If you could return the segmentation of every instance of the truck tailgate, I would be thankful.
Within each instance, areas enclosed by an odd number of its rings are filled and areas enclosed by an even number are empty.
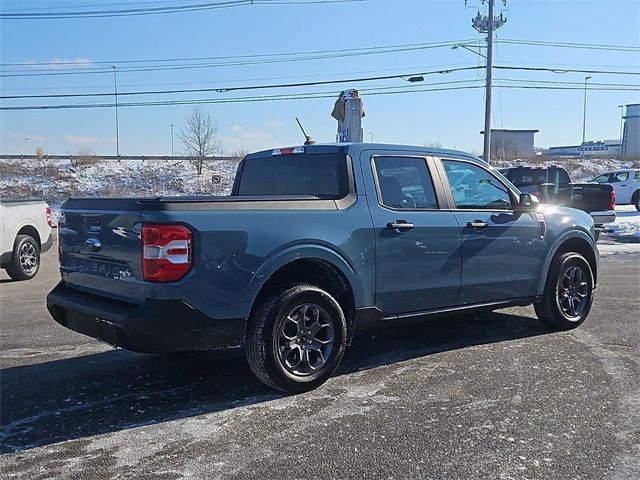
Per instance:
[[[588,212],[599,211],[606,211],[611,209],[611,196],[612,188],[610,185],[588,184],[579,184],[574,183],[565,185],[558,185],[546,184],[541,186],[542,200],[549,203],[567,206]]]
[[[59,225],[60,264],[62,280],[71,287],[133,303],[138,303],[144,301],[144,289],[141,260],[141,244],[140,235],[142,223],[142,210],[136,202],[121,203],[110,199],[70,200],[64,205]]]
[[[572,189],[571,202],[571,206],[588,212],[599,211],[606,211],[612,209],[611,193],[614,189],[609,185],[587,184],[571,184]]]

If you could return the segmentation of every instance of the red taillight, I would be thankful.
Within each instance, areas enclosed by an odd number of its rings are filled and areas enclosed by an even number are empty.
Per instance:
[[[615,210],[615,202],[616,196],[615,191],[612,190],[610,193],[610,200],[609,209],[613,210],[614,208]]]
[[[49,227],[53,227],[54,226],[52,220],[52,213],[51,208],[47,206],[45,210],[45,214],[47,223]]]
[[[189,272],[192,266],[192,232],[187,227],[180,225],[143,225],[142,232],[142,263],[144,280],[155,282],[170,282],[180,280]]]

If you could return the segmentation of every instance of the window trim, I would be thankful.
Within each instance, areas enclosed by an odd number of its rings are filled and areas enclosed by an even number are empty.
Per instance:
[[[398,212],[416,212],[443,211],[443,200],[443,192],[439,188],[439,182],[436,182],[435,175],[438,172],[433,164],[433,157],[426,155],[396,154],[391,154],[378,153],[371,155],[369,162],[374,182],[374,186],[376,191],[376,199],[379,206],[386,209]],[[406,158],[423,160],[425,164],[432,186],[436,203],[435,207],[428,208],[424,207],[406,208],[398,208],[384,204],[383,201],[375,161],[379,158]]]
[[[519,192],[514,191],[510,186],[506,184],[489,169],[479,163],[464,158],[448,157],[438,157],[433,160],[436,162],[437,168],[440,178],[450,211],[479,212],[497,211],[498,212],[516,212],[515,205],[519,198]],[[450,161],[469,164],[483,170],[488,174],[495,178],[510,194],[511,204],[509,208],[471,208],[457,207],[455,201],[444,165],[444,161]]]

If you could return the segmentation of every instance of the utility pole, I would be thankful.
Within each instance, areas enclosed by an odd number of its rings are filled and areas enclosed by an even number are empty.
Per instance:
[[[585,148],[586,132],[586,120],[587,98],[587,81],[593,77],[587,76],[584,81],[584,91],[583,114],[583,125],[582,138],[581,153],[581,157],[584,157]]]
[[[112,65],[113,70],[114,74],[114,85],[115,107],[115,117],[116,139],[116,155],[119,159],[120,155],[119,154],[119,138],[118,115],[118,108],[117,85],[117,79],[116,66]]]
[[[27,153],[27,141],[28,141],[32,140],[28,137],[25,137],[24,140],[24,153],[25,157]]]
[[[174,135],[173,131],[174,127],[174,124],[170,124],[171,132],[171,155],[173,158],[174,154]]]
[[[492,67],[493,45],[493,32],[506,23],[506,19],[501,13],[497,18],[494,14],[495,0],[482,0],[482,3],[488,3],[488,15],[483,16],[478,12],[477,16],[472,19],[472,26],[480,33],[487,33],[486,78],[484,133],[483,160],[490,162],[491,146],[491,110],[492,88]],[[506,5],[506,0],[503,0],[503,5]]]

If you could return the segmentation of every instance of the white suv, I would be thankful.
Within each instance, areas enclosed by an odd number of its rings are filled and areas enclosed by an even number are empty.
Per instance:
[[[603,173],[594,178],[592,182],[603,184],[611,184],[614,189],[616,196],[616,204],[633,204],[638,211],[640,211],[640,169],[625,169],[612,172]]]
[[[53,244],[52,233],[51,210],[44,201],[14,201],[0,200],[0,267],[5,269],[8,275],[15,280],[25,280],[35,277],[39,269],[40,263],[40,253],[48,250]]]

